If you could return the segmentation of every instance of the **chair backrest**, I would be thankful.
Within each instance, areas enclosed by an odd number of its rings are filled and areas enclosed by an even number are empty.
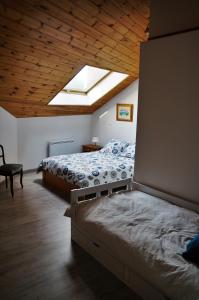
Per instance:
[[[4,149],[2,145],[0,145],[1,152],[0,153],[0,158],[2,158],[3,162],[3,164],[6,164],[5,159]]]

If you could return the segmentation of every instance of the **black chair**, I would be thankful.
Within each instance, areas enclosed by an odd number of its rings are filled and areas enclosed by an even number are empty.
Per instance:
[[[0,145],[1,152],[0,155],[0,159],[1,157],[3,161],[3,165],[0,166],[0,176],[5,176],[6,182],[6,189],[8,186],[8,181],[7,177],[11,178],[10,179],[10,186],[12,197],[14,196],[13,185],[13,176],[17,174],[20,174],[20,182],[22,189],[23,187],[23,182],[22,184],[23,174],[23,165],[21,164],[6,164],[5,159],[4,149],[2,145]]]

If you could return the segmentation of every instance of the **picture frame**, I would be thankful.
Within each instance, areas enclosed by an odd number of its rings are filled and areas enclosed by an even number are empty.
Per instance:
[[[133,104],[117,104],[116,107],[116,120],[119,121],[133,122]]]

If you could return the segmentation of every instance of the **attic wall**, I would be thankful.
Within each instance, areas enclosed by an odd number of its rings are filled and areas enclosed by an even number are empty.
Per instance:
[[[81,148],[82,144],[90,142],[91,136],[91,115],[75,116],[49,117],[29,118],[16,118],[14,117],[2,108],[0,108],[0,143],[4,146],[6,157],[6,163],[15,162],[23,163],[24,170],[35,169],[43,158],[47,156],[47,144],[49,141],[70,138],[74,139],[73,150],[75,152],[81,152]]]
[[[7,163],[13,162],[17,162],[18,160],[18,143],[17,138],[18,140],[17,123],[17,119],[14,117],[9,113],[2,108],[0,106],[0,142],[4,147],[5,154]]]
[[[136,135],[137,115],[138,93],[138,79],[117,95],[110,101],[102,107],[95,112],[92,116],[92,136],[98,136],[102,145],[106,143],[112,138],[121,139],[126,140],[132,143],[135,143]],[[134,104],[133,122],[116,121],[116,103],[124,103]],[[100,117],[104,113],[106,114],[100,118]]]
[[[91,118],[90,114],[83,116],[74,116],[52,117],[25,118],[17,119],[18,129],[18,145],[19,161],[24,164],[24,169],[32,169],[37,168],[41,160],[46,157],[47,151],[47,142],[54,140],[60,140],[70,138],[74,140],[73,147],[73,152],[81,152],[81,148],[82,144],[90,142],[90,138],[91,136],[90,132],[91,124],[90,125]]]

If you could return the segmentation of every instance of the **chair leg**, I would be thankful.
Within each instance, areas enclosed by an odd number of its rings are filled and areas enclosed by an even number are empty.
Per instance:
[[[13,184],[13,177],[11,174],[10,179],[10,186],[12,197],[14,197]]]
[[[8,181],[7,176],[5,177],[6,189],[8,188]]]
[[[22,189],[23,187],[23,181],[22,183],[23,177],[23,169],[21,169],[20,174],[20,182]]]

